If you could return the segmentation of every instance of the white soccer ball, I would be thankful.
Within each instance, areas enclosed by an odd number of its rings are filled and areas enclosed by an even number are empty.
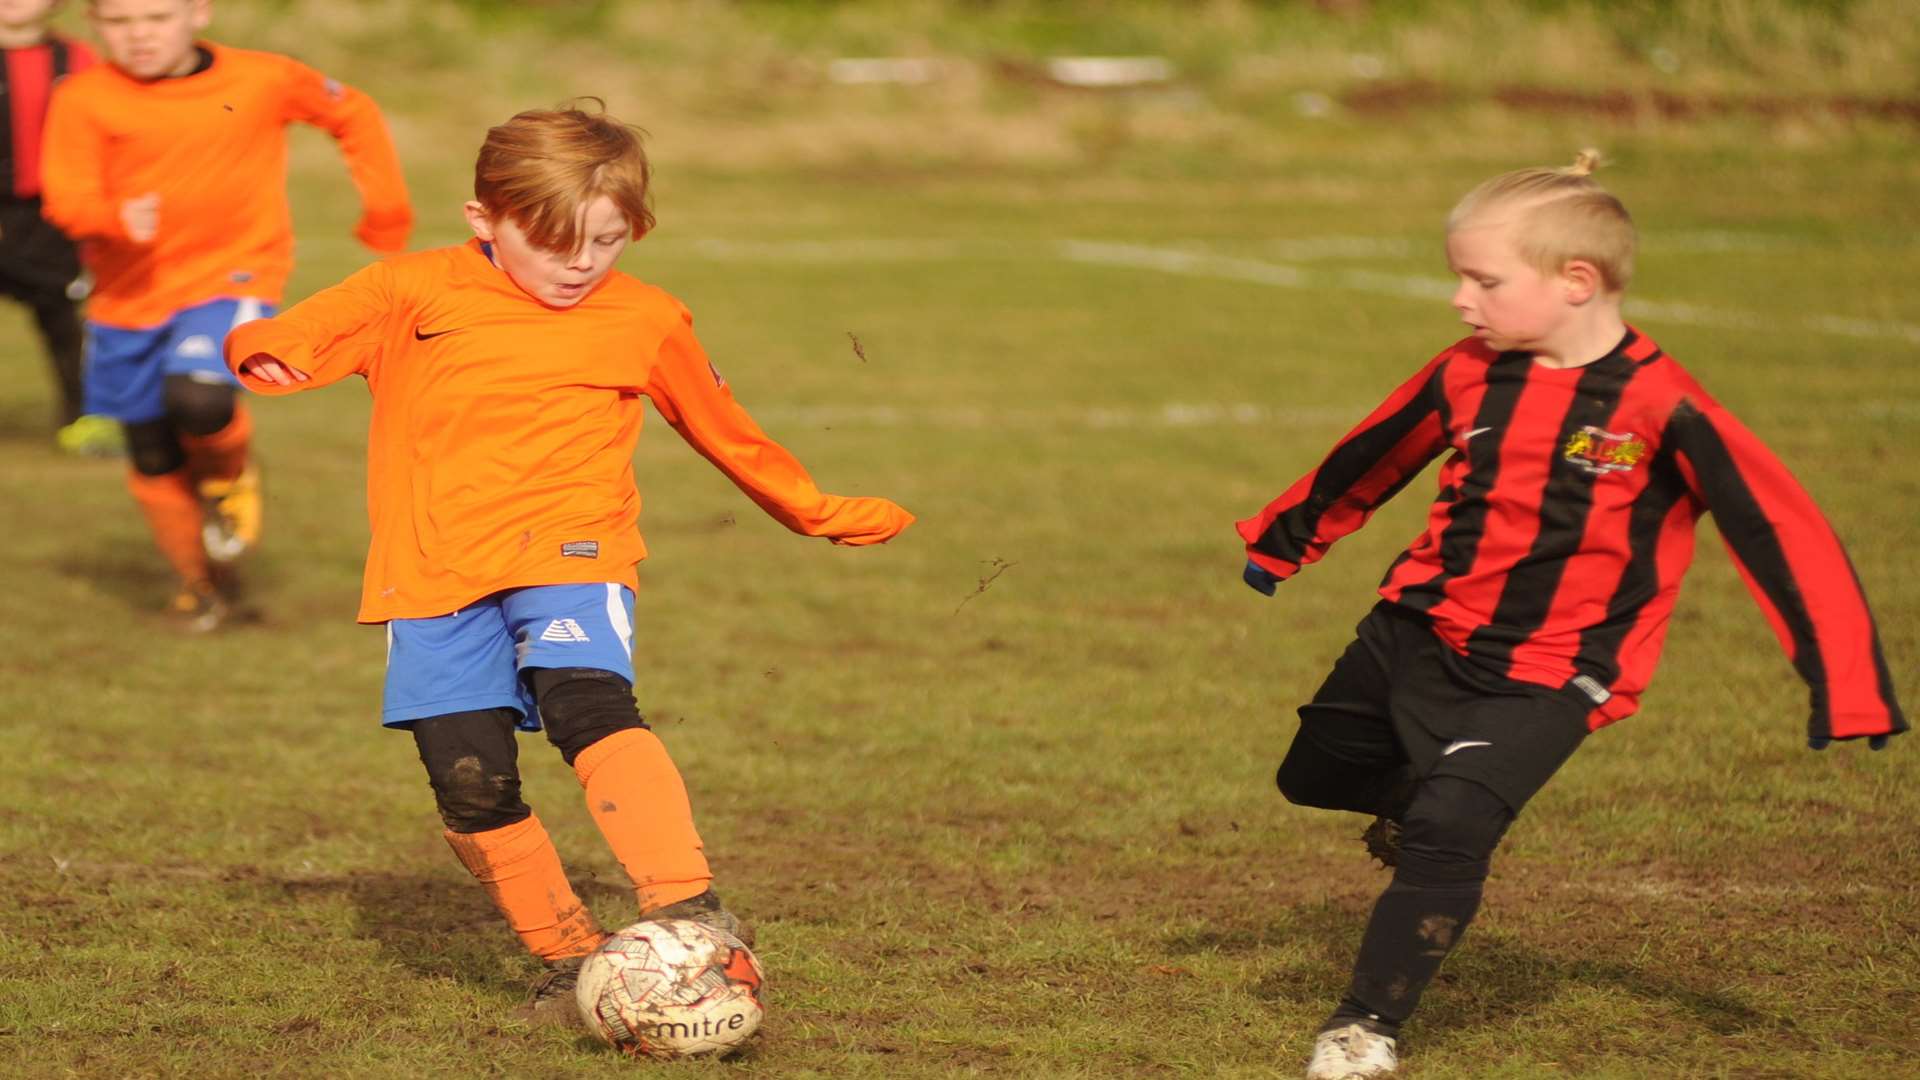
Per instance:
[[[738,1048],[758,1028],[764,1013],[762,1001],[763,971],[750,950],[734,936],[692,919],[644,920],[615,933],[582,963],[577,984],[577,1004],[594,1036],[627,1054],[662,1059],[725,1054]]]

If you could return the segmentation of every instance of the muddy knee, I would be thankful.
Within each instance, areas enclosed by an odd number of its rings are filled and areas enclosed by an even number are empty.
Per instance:
[[[528,818],[532,810],[522,801],[517,766],[516,730],[519,716],[514,710],[503,708],[438,716],[415,721],[411,729],[445,826],[454,833],[476,833],[500,828]]]

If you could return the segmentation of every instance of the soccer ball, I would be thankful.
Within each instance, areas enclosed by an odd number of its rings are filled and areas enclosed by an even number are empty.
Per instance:
[[[741,941],[725,932],[689,918],[642,921],[612,934],[581,966],[576,989],[579,1008],[594,1036],[627,1054],[662,1059],[725,1054],[737,1049],[759,1026],[764,1012],[761,997],[764,976],[758,961]]]

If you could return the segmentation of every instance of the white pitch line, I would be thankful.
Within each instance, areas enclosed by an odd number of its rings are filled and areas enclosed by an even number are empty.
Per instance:
[[[1126,430],[1264,426],[1278,424],[1296,427],[1324,426],[1343,430],[1365,414],[1352,406],[1284,407],[1248,402],[1170,402],[1147,406],[1068,405],[1051,408],[928,407],[887,405],[855,406],[800,406],[773,404],[753,408],[754,415],[766,423],[782,426],[940,429],[945,430]]]
[[[759,263],[878,263],[908,261],[949,261],[969,255],[968,246],[960,242],[937,239],[859,239],[847,240],[747,242],[703,237],[689,245],[696,255],[717,261]]]
[[[1290,264],[1133,244],[1071,240],[1060,243],[1060,257],[1078,263],[1148,270],[1290,288],[1330,287],[1405,298],[1442,299],[1452,296],[1452,285],[1443,279],[1419,275],[1397,275],[1355,270],[1312,271]],[[1779,316],[1755,311],[1649,300],[1632,300],[1629,305],[1636,316],[1649,315],[1666,321],[1734,329],[1763,330],[1780,325]],[[1888,339],[1920,345],[1920,324],[1816,314],[1797,317],[1791,321],[1806,330],[1833,335],[1869,339]]]
[[[1247,258],[1139,244],[1078,240],[1060,241],[1055,251],[1063,260],[1083,264],[1151,270],[1185,276],[1214,278],[1282,288],[1331,288],[1426,301],[1448,299],[1454,290],[1449,280],[1429,275],[1304,266],[1299,263],[1398,250],[1396,241],[1381,241],[1377,248],[1359,237],[1331,237],[1290,240],[1280,248],[1297,257],[1293,261]],[[706,237],[687,246],[694,256],[719,261],[771,263],[852,263],[937,262],[968,258],[1026,258],[1017,245],[994,245],[955,239],[876,238],[828,241],[741,242]],[[1637,298],[1627,302],[1634,317],[1734,330],[1756,330],[1780,325],[1778,316],[1751,310]],[[1920,345],[1920,324],[1897,320],[1861,318],[1817,313],[1793,317],[1790,323],[1813,333],[1869,340],[1891,340]],[[1758,249],[1776,245],[1772,238],[1742,234],[1702,233],[1681,235],[1678,248],[1706,250]]]

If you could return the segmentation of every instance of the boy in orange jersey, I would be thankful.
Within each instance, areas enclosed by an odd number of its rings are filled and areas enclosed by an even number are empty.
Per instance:
[[[455,854],[487,891],[528,950],[546,965],[526,1010],[534,1017],[577,1021],[572,992],[580,962],[605,935],[571,888],[547,832],[520,796],[515,730],[544,730],[581,781],[590,813],[631,879],[643,915],[694,917],[737,934],[740,925],[719,903],[679,773],[634,706],[631,644],[636,564],[644,557],[631,459],[647,399],[676,431],[774,518],[796,532],[854,546],[885,542],[914,520],[889,500],[830,496],[739,407],[693,335],[689,312],[669,294],[613,269],[623,248],[650,230],[649,167],[637,132],[603,114],[568,110],[525,112],[490,130],[476,165],[475,197],[464,209],[476,238],[464,245],[380,261],[274,317],[237,328],[226,343],[227,360],[246,385],[268,395],[316,387],[360,374],[373,394],[368,477],[372,536],[359,620],[387,624],[389,645],[383,723],[412,731]]]
[[[214,565],[230,562],[257,541],[261,521],[257,470],[248,463],[251,420],[220,357],[220,344],[233,325],[268,313],[278,302],[292,263],[293,238],[286,196],[286,126],[296,120],[323,128],[339,142],[365,208],[356,236],[379,253],[403,250],[413,220],[398,159],[377,107],[369,98],[285,56],[220,47],[195,38],[210,18],[209,0],[91,0],[88,10],[109,62],[72,76],[55,92],[49,116],[44,167],[46,216],[82,243],[83,258],[97,280],[90,308],[86,409],[121,421],[131,457],[129,484],[159,547],[181,580],[172,607],[193,629],[210,629],[222,619],[226,604],[214,584]]]

